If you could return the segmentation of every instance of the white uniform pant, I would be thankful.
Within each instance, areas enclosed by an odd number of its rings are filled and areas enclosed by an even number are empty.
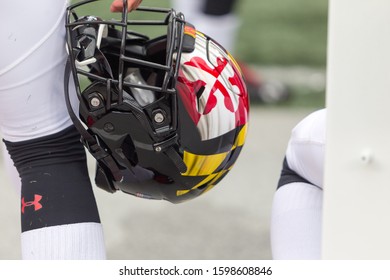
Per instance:
[[[64,67],[66,59],[64,17],[67,0],[47,0],[29,1],[23,0],[21,1],[2,1],[0,12],[0,43],[2,50],[0,54],[0,127],[3,138],[9,141],[16,142],[44,136],[58,132],[72,124],[65,105],[63,85]]]

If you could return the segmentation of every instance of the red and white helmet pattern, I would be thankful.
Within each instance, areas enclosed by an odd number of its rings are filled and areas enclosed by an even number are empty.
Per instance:
[[[249,107],[247,90],[239,68],[233,57],[217,43],[200,32],[191,30],[186,26],[186,34],[193,34],[195,38],[195,50],[190,53],[183,53],[181,57],[181,66],[178,78],[178,91],[192,119],[196,125],[201,135],[201,140],[208,140],[222,135],[247,123]]]

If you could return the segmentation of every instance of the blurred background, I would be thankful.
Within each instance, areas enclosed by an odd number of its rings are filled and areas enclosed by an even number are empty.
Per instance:
[[[327,15],[327,0],[239,0],[235,10],[239,20],[234,49],[230,50],[254,79],[260,81],[262,94],[267,90],[270,96],[281,89],[286,94],[281,98],[261,99],[255,88],[251,93],[250,126],[246,143],[235,167],[218,186],[208,193],[195,200],[178,205],[141,199],[118,193],[112,195],[96,188],[95,191],[105,232],[108,259],[271,259],[269,228],[272,199],[277,183],[286,146],[291,130],[297,122],[309,113],[325,106],[325,90]],[[2,224],[0,232],[0,259],[20,259],[20,228],[19,221],[20,201],[12,180],[5,171],[4,162],[0,159],[0,176],[2,184],[0,188],[0,220]],[[95,8],[102,14],[109,18],[115,16],[108,12],[111,1],[103,0],[97,2]],[[170,7],[172,3],[168,0],[143,0],[143,6]],[[94,162],[90,157],[90,170],[92,179],[94,172]],[[96,14],[93,10],[84,14]],[[132,13],[131,17],[138,17],[137,13]]]

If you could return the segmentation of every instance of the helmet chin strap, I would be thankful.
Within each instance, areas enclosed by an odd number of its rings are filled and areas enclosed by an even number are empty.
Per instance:
[[[116,181],[121,181],[123,178],[122,172],[120,170],[111,155],[100,146],[96,138],[91,135],[84,127],[74,112],[70,101],[69,92],[69,84],[71,72],[71,67],[70,58],[68,58],[65,69],[64,85],[65,89],[65,100],[69,115],[76,128],[79,132],[82,138],[82,141],[89,151],[94,158],[101,164],[102,164],[110,170],[113,178]]]

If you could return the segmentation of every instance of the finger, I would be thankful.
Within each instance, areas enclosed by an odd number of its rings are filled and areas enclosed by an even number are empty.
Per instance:
[[[121,12],[123,9],[123,0],[114,0],[111,5],[110,7],[110,11],[113,12]],[[142,0],[128,0],[128,12],[129,12],[135,9],[141,4]]]

